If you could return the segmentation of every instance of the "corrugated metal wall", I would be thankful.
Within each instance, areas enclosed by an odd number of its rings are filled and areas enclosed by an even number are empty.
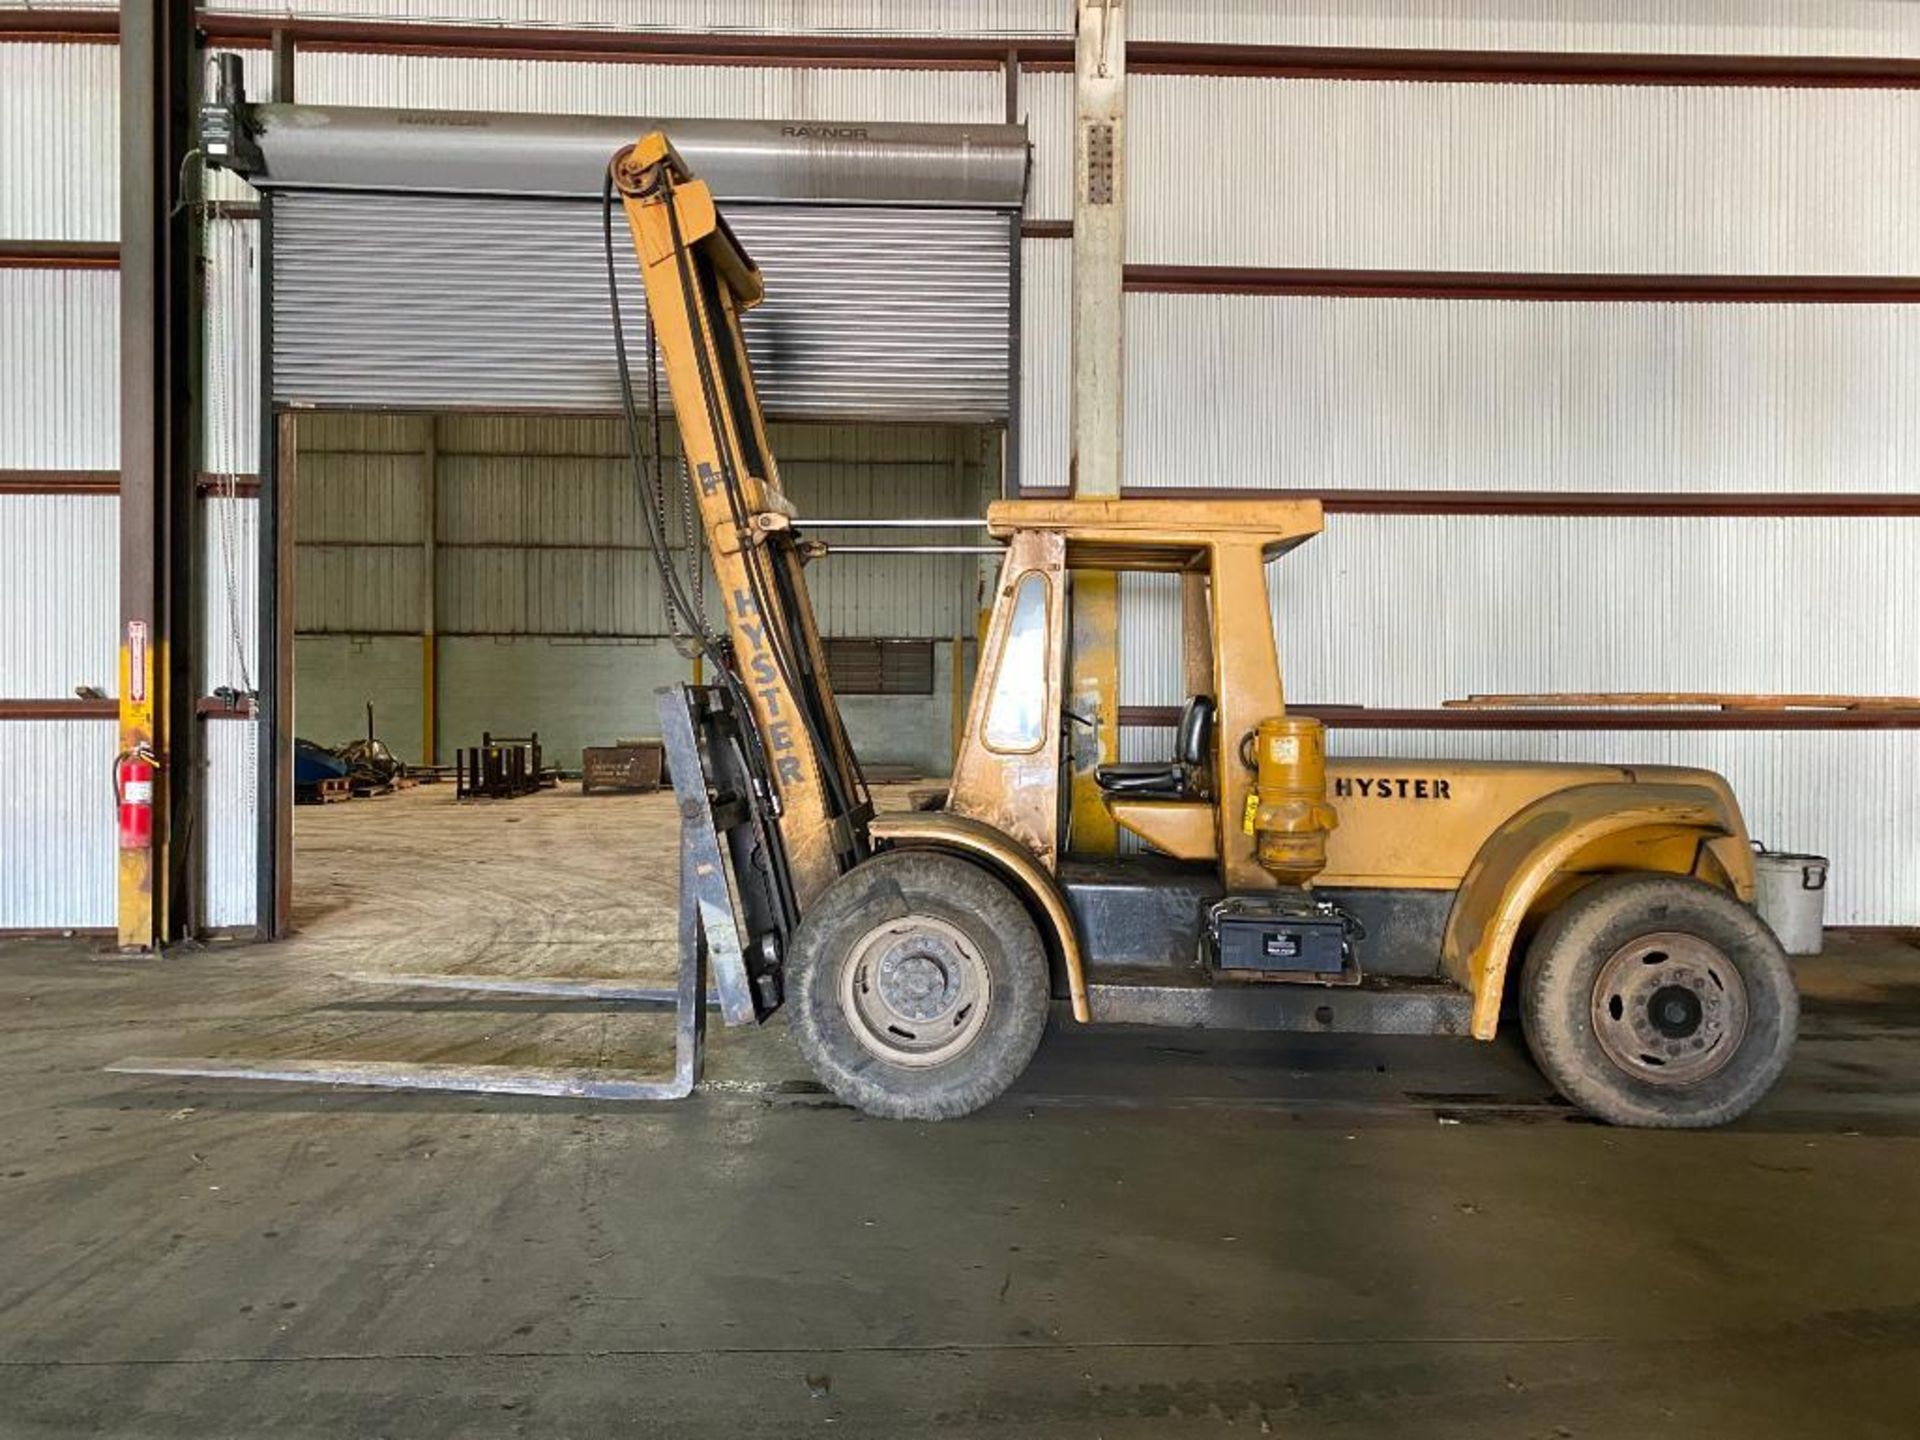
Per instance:
[[[1746,307],[1222,298],[1144,294],[1129,297],[1130,484],[1695,491],[1913,491],[1917,320],[1909,307]],[[1283,265],[1915,273],[1919,153],[1912,92],[1205,80],[1140,74],[1132,87],[1133,261]],[[1875,690],[1913,689],[1915,521],[1389,520],[1341,516],[1276,579],[1293,691],[1304,698],[1425,704],[1464,690],[1633,674],[1744,686],[1830,678]],[[1310,7],[1132,0],[1133,36],[1271,44],[1910,56],[1920,52],[1920,9],[1903,3],[1649,0],[1434,6],[1416,0]],[[998,120],[1003,82],[995,72],[647,66],[310,53],[300,56],[301,97],[320,102],[758,116]],[[1734,778],[1767,840],[1833,849],[1837,919],[1916,920],[1912,737],[1904,735],[1341,735],[1339,748],[1440,746],[1465,753],[1639,755],[1718,764]],[[0,468],[110,469],[117,463],[116,280],[110,271],[0,270]],[[116,231],[115,54],[111,46],[0,44],[0,239],[111,239]],[[215,11],[727,31],[1063,35],[1071,14],[1062,0],[998,0],[910,8],[875,0],[513,0],[317,0],[285,6],[218,0]],[[4,849],[46,864],[0,867],[0,925],[111,923],[111,812],[75,799],[105,785],[112,727],[90,722],[0,723],[5,770],[49,777],[4,799]],[[58,639],[0,648],[0,694],[84,681],[110,653],[116,557],[109,499],[0,497],[0,602]],[[1068,246],[1034,239],[1023,253],[1023,480],[1054,485],[1065,479]],[[214,308],[209,378],[235,373],[231,422],[210,435],[209,469],[250,471],[256,438],[243,336],[252,227],[228,222],[210,238]],[[244,922],[252,893],[242,724],[213,722],[208,822],[213,923]],[[209,683],[234,683],[252,655],[250,595],[228,601],[223,570],[251,575],[251,500],[208,507]],[[462,535],[509,535],[484,495],[503,462],[537,475],[524,421],[479,421],[441,461]],[[1020,96],[1037,144],[1029,216],[1067,218],[1071,80],[1029,71]],[[1128,704],[1177,700],[1168,614],[1149,586],[1128,584],[1122,618]],[[541,445],[582,447],[578,504],[612,503],[603,437],[545,434]],[[830,566],[814,572],[822,600],[869,628],[880,586],[841,585]],[[645,584],[617,605],[573,591],[562,619],[643,620]],[[417,575],[398,575],[362,619],[418,620]],[[566,534],[566,518],[541,503],[512,519],[530,535]],[[414,644],[341,636],[301,641],[350,649]],[[491,577],[527,616],[525,576]],[[267,56],[246,52],[251,90],[264,94]],[[633,517],[602,508],[593,522],[626,536]],[[1166,738],[1134,730],[1125,749],[1152,755]],[[328,604],[349,605],[343,587],[303,579]],[[243,632],[238,657],[221,626],[236,607]],[[211,194],[244,199],[244,185],[216,176]]]
[[[116,856],[111,776],[117,738],[114,726],[93,721],[32,721],[0,722],[0,774],[8,778],[0,790],[0,929],[111,928],[115,923]]]
[[[1910,274],[1920,269],[1920,113],[1910,91],[1634,86],[1383,83],[1144,75],[1129,80],[1128,258],[1150,263],[1592,272]]]
[[[117,277],[112,271],[0,268],[0,470],[112,470],[118,463],[117,359],[118,355]],[[0,721],[0,929],[95,928],[114,924],[113,727],[84,720]],[[112,496],[0,494],[0,698],[72,699],[78,685],[114,692],[118,619],[118,506]],[[0,43],[0,240],[111,240],[117,232],[116,50],[108,47]]]
[[[420,634],[424,617],[424,481],[431,452],[437,504],[436,619],[442,665],[441,715],[445,749],[472,742],[484,726],[517,734],[537,728],[563,761],[582,744],[650,730],[651,686],[684,678],[688,667],[663,640],[668,628],[619,421],[596,418],[315,414],[299,420],[296,522],[296,709],[300,733],[331,742],[359,732],[362,701],[375,700],[384,737],[409,759],[420,756]],[[804,515],[831,518],[972,517],[998,485],[998,432],[957,427],[776,425],[769,436],[784,484]],[[973,631],[978,564],[971,556],[831,556],[810,566],[809,582],[823,634],[947,640]],[[923,701],[895,703],[890,718],[900,733],[887,759],[931,761],[950,701],[945,687]],[[825,533],[828,543],[953,543],[955,532],[936,529]]]
[[[1687,492],[1880,492],[1912,489],[1920,469],[1920,408],[1908,400],[1920,375],[1920,307],[1846,304],[1677,304],[1283,297],[1147,293],[1128,295],[1127,482],[1132,485]],[[1055,374],[1066,359],[1044,334],[1029,339],[1028,360]],[[1056,301],[1033,296],[1027,313]]]
[[[118,275],[110,270],[0,268],[0,464],[0,468],[47,469],[114,469],[118,463]]]

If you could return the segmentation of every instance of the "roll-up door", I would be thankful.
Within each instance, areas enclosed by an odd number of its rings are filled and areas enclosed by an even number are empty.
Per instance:
[[[281,191],[272,199],[272,394],[284,406],[609,412],[619,406],[599,204],[583,200],[311,189]],[[766,276],[767,298],[745,321],[765,409],[774,417],[1004,423],[1009,413],[1009,323],[1014,252],[1011,217],[997,210],[732,203],[727,218]],[[623,217],[615,212],[615,266],[634,365],[643,354],[640,280]]]

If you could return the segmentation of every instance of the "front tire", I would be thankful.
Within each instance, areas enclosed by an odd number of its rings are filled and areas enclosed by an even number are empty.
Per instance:
[[[892,850],[866,861],[833,882],[806,911],[786,960],[789,1023],[796,1042],[817,1076],[840,1098],[864,1112],[885,1118],[935,1120],[967,1115],[999,1096],[1028,1065],[1046,1023],[1049,1001],[1048,966],[1040,935],[1022,902],[996,877],[964,859],[933,851]]]
[[[1549,916],[1529,948],[1521,977],[1520,1009],[1525,1038],[1537,1064],[1564,1097],[1596,1117],[1619,1126],[1702,1129],[1727,1123],[1748,1111],[1777,1080],[1789,1056],[1797,1032],[1798,998],[1790,967],[1778,940],[1749,907],[1715,887],[1684,877],[1639,874],[1608,877],[1578,891]]]

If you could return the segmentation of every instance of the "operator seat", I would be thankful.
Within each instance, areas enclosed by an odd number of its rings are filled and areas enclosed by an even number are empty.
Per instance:
[[[1096,783],[1105,795],[1135,799],[1185,800],[1195,798],[1210,754],[1217,703],[1211,695],[1193,695],[1183,708],[1176,733],[1174,759],[1166,763],[1128,763],[1099,766],[1095,772]]]

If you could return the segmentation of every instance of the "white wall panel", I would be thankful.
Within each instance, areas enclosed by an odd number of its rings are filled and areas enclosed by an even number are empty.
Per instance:
[[[0,632],[0,698],[73,698],[76,686],[89,684],[111,695],[117,693],[118,577],[118,502],[113,496],[0,495]]]
[[[257,643],[258,567],[258,499],[210,495],[201,506],[203,573],[203,627],[202,685],[205,695],[224,686],[249,694],[257,684],[260,672]]]
[[[111,241],[118,235],[117,47],[112,45],[0,43],[0,240]]]
[[[1832,858],[1827,923],[1920,925],[1920,809],[1912,801],[1920,789],[1920,735],[1910,731],[1854,732],[1423,732],[1343,730],[1329,732],[1332,754],[1691,765],[1725,774],[1735,790],[1752,836],[1774,849],[1819,853]]]
[[[1133,262],[1517,271],[1894,275],[1920,273],[1920,99],[1910,90],[1521,85],[1204,78],[1142,74],[1130,78],[1128,249]]]
[[[319,52],[301,57],[295,91],[303,103],[639,116],[792,119],[799,120],[1000,122],[1004,113],[1004,81],[997,70],[799,69],[764,66],[644,65],[546,60],[503,60]]]
[[[1227,43],[1380,47],[1805,55],[1911,56],[1920,52],[1920,14],[1908,0],[1581,0],[1351,0],[1311,5],[1274,4],[1261,0],[1131,0],[1129,38]]]
[[[1073,211],[1073,150],[1074,140],[1073,75],[1063,72],[1024,71],[1019,80],[1020,115],[1028,127],[1032,159],[1025,213],[1030,219],[1071,220]]]
[[[211,13],[254,14],[588,29],[817,34],[837,33],[990,36],[1062,34],[1070,30],[1072,11],[1059,0],[969,0],[963,4],[903,3],[898,0],[277,0],[216,0],[202,7]]]
[[[1020,446],[1020,485],[1029,488],[1067,485],[1071,448],[1071,244],[1052,240],[1027,240],[1022,245],[1021,309],[1022,319]],[[1136,374],[1129,372],[1129,409],[1139,401],[1130,388],[1142,384],[1154,388],[1177,385],[1180,378],[1164,373],[1155,358]],[[1129,340],[1129,355],[1137,354],[1139,341]]]
[[[1909,399],[1920,378],[1920,306],[1711,305],[1154,295],[1128,295],[1127,476],[1131,485],[1558,490],[1912,492],[1920,488],[1920,410]]]
[[[112,767],[117,744],[117,728],[109,721],[11,721],[0,724],[0,805],[0,929],[95,928],[115,925],[116,847],[114,807],[111,802]]]
[[[1326,532],[1275,564],[1272,583],[1291,695],[1312,702],[1423,706],[1477,692],[1678,690],[1920,694],[1920,521],[1900,518],[1408,517],[1334,515]]]
[[[215,219],[205,229],[204,291],[206,307],[204,339],[204,468],[216,474],[252,475],[257,468],[260,382],[259,369],[259,223],[253,220]]]
[[[206,762],[205,780],[201,790],[202,924],[214,928],[253,925],[256,917],[255,889],[257,836],[256,798],[258,727],[253,720],[220,720],[202,722]]]
[[[0,268],[0,468],[45,469],[114,469],[118,464],[118,276],[116,271]]]

